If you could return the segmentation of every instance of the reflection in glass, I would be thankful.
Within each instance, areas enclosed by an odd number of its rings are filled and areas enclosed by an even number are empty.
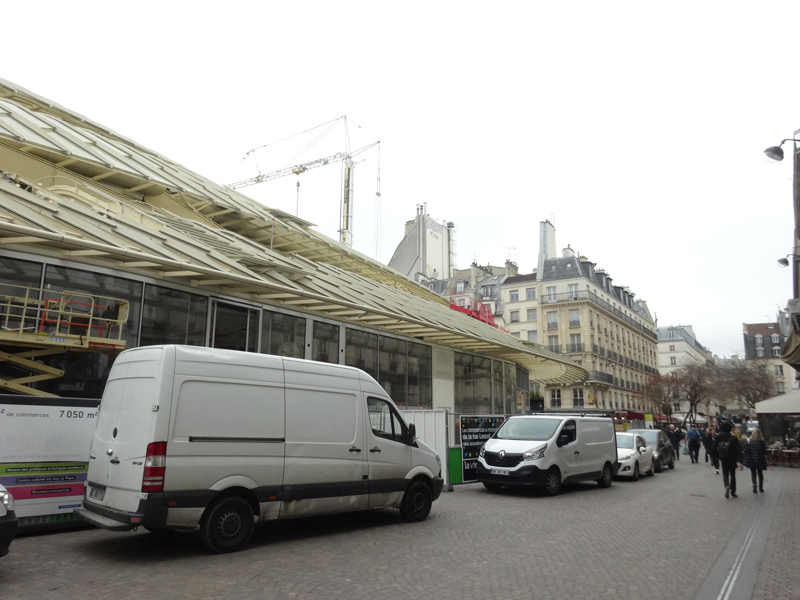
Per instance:
[[[0,258],[0,283],[6,283],[12,285],[39,288],[41,284],[41,278],[42,264],[33,262],[1,257]]]
[[[491,391],[491,359],[483,357],[473,356],[474,404],[474,409],[475,414],[490,414],[492,410]]]
[[[493,405],[492,412],[502,414],[504,413],[503,396],[503,362],[494,360],[492,363],[492,391]]]
[[[456,352],[454,355],[454,371],[455,387],[454,410],[455,414],[473,414],[473,391],[472,368],[473,356]]]
[[[516,379],[516,368],[514,363],[504,363],[504,391],[505,389],[504,400],[505,414],[516,414],[516,387],[515,383]]]
[[[408,341],[408,380],[407,403],[408,408],[432,409],[432,347]]]
[[[378,378],[378,335],[349,328],[346,331],[346,340],[345,359],[346,365],[358,368],[364,371],[377,380]]]
[[[329,363],[339,364],[339,326],[316,321],[313,324],[312,360]]]
[[[205,345],[205,335],[208,301],[205,297],[159,286],[147,284],[145,288],[145,300],[142,317],[140,345],[173,344],[182,344],[200,346]]]
[[[403,407],[407,404],[406,391],[406,341],[381,336],[379,342],[380,349],[379,360],[379,383],[389,395],[398,407]]]
[[[286,314],[263,310],[261,352],[274,355],[298,358],[305,358],[304,348],[305,342],[306,319]]]
[[[258,311],[244,307],[219,303],[214,303],[215,310],[213,332],[212,347],[242,351],[248,351],[254,345],[248,342],[248,334],[253,330],[252,321],[258,322]]]

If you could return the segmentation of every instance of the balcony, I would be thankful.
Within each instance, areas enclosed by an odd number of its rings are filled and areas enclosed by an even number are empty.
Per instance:
[[[613,383],[613,377],[609,374],[605,373],[601,371],[592,370],[589,371],[589,375],[588,379],[608,383]]]
[[[558,329],[558,323],[556,322],[548,322],[547,325],[547,329],[549,330],[553,330]]]
[[[573,344],[566,344],[566,353],[580,353],[585,352],[585,344],[581,343],[577,343]]]
[[[552,345],[548,345],[547,347],[548,351],[552,352],[553,353],[560,354],[561,352],[561,345],[559,344],[556,344]]]
[[[580,328],[581,324],[579,320],[570,320],[569,323],[569,327],[572,328]]]

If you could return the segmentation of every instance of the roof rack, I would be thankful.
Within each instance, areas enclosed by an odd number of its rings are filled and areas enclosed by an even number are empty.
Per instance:
[[[576,416],[583,416],[602,417],[613,418],[613,411],[598,410],[576,411],[557,411],[551,410],[549,411],[545,410],[543,411],[532,411],[525,414],[532,415],[553,415]]]

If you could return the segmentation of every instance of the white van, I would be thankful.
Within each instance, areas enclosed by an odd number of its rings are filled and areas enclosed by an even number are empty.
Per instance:
[[[610,487],[618,469],[616,437],[613,421],[610,417],[590,416],[552,413],[535,415],[510,417],[485,443],[479,453],[477,477],[488,490],[496,490],[504,486],[521,487],[542,487],[547,495],[558,495],[562,483],[594,479],[602,487]]]
[[[434,451],[416,438],[414,425],[407,425],[386,392],[373,378],[356,368],[282,357],[201,347],[164,345],[143,347],[122,352],[111,370],[101,404],[91,450],[84,507],[74,512],[96,526],[122,532],[141,526],[153,531],[200,527],[201,538],[208,548],[217,552],[235,551],[246,545],[256,521],[396,506],[406,521],[422,521],[442,491],[441,461]]]

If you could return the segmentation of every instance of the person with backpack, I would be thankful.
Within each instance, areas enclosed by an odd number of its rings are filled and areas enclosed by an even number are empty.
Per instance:
[[[724,486],[726,500],[730,497],[737,498],[736,489],[736,469],[737,465],[742,459],[741,447],[738,439],[731,433],[732,427],[730,422],[723,422],[720,426],[721,431],[716,437],[714,443],[714,448],[722,468]],[[743,471],[744,465],[738,465]]]
[[[752,432],[749,441],[747,442],[748,462],[751,473],[753,492],[757,493],[756,483],[758,478],[758,491],[764,493],[763,484],[763,471],[767,469],[766,460],[766,445],[761,432],[757,427]]]
[[[695,464],[699,463],[699,451],[702,441],[702,435],[692,423],[687,433],[687,442],[690,458],[692,463]]]

